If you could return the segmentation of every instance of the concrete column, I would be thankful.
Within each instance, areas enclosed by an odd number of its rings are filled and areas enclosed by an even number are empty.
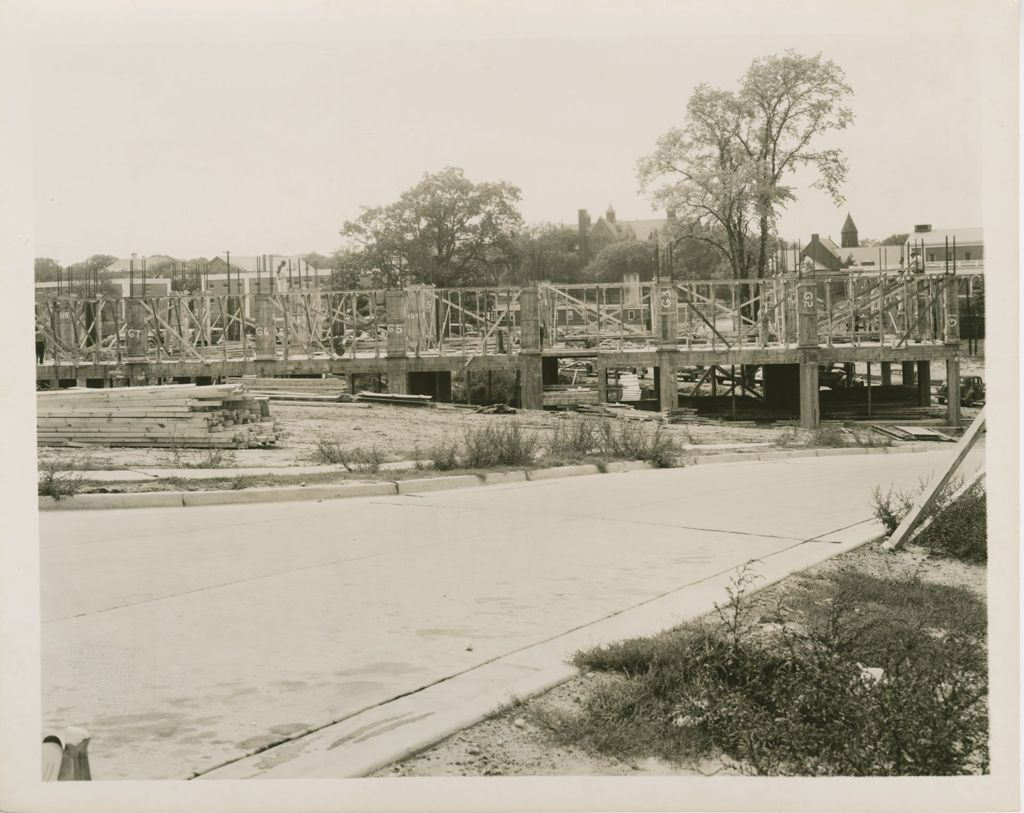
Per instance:
[[[409,390],[408,383],[408,376],[405,361],[389,363],[387,367],[388,385],[387,393],[396,394],[407,394]]]
[[[917,381],[919,401],[919,406],[931,406],[931,392],[930,361],[917,361]]]
[[[659,365],[657,369],[658,377],[657,386],[659,397],[659,408],[663,411],[678,408],[678,385],[676,359],[675,354],[670,352],[659,352],[658,357]]]
[[[891,366],[892,368],[891,362],[881,362],[881,386],[890,386],[892,383]]]
[[[820,423],[818,368],[817,360],[809,361],[801,361],[800,366],[800,423],[802,428],[813,429],[818,427]]]
[[[255,360],[273,360],[276,354],[275,349],[275,332],[273,303],[269,294],[255,294],[254,299],[255,345]]]
[[[959,344],[960,337],[959,316],[959,299],[957,279],[951,276],[945,283],[943,303],[944,307],[944,344],[953,345]]]
[[[911,361],[902,361],[902,380],[904,386],[911,386],[916,383],[915,362]]]
[[[816,284],[812,282],[801,281],[797,287],[798,343],[799,347],[818,347],[818,322],[816,288]],[[818,374],[815,373],[815,381]]]
[[[126,344],[126,356],[129,360],[140,361],[147,359],[148,331],[145,315],[145,307],[142,298],[133,297],[125,300]]]
[[[659,347],[675,348],[677,344],[678,328],[678,315],[677,292],[674,286],[670,283],[658,283],[656,290],[657,302],[657,322],[655,330]]]
[[[520,401],[523,409],[543,409],[543,375],[541,357],[536,354],[520,354],[519,360],[520,376]]]
[[[540,319],[539,290],[535,287],[523,288],[519,295],[520,313],[520,347],[522,353],[538,353],[542,348],[540,326]]]
[[[406,344],[405,325],[407,309],[407,296],[405,292],[400,290],[390,290],[385,293],[385,317],[387,325],[387,335],[386,356],[391,357],[406,357]],[[396,392],[391,389],[389,383],[389,392]]]
[[[960,427],[962,423],[961,407],[960,368],[958,355],[946,359],[947,397],[947,409],[948,423],[950,427]]]

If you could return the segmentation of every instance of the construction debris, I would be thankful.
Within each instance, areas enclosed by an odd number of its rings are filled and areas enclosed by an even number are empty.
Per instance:
[[[595,405],[581,405],[577,407],[577,411],[584,414],[620,418],[626,420],[651,421],[659,421],[664,418],[660,413],[640,410],[630,405],[618,403],[604,403]]]
[[[518,414],[519,410],[506,404],[501,403],[484,406],[481,406],[473,409],[473,413],[484,414]]]
[[[268,399],[255,396],[236,384],[206,386],[172,385],[99,389],[89,387],[37,392],[37,442],[39,446],[89,445],[181,448],[245,448],[276,445],[278,438],[276,425],[270,414]]]

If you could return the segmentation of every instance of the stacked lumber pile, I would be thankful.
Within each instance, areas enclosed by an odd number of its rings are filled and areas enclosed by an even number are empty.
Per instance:
[[[543,407],[574,408],[581,405],[595,405],[599,403],[599,397],[596,389],[558,385],[548,385],[543,388]]]
[[[623,372],[618,375],[617,388],[621,389],[621,395],[619,400],[625,402],[635,402],[641,400],[642,394],[638,375],[630,372]]]
[[[227,382],[245,386],[253,395],[264,396],[276,401],[305,401],[328,402],[337,401],[342,394],[346,394],[348,390],[347,382],[341,377],[315,378],[303,378],[281,377],[260,378],[253,376],[229,377]]]
[[[367,391],[362,391],[357,394],[358,400],[373,403],[408,406],[427,406],[431,404],[433,400],[432,396],[428,395],[394,394],[396,393],[378,393]]]
[[[244,448],[275,445],[279,436],[266,399],[255,396],[236,384],[201,386],[188,384],[104,389],[80,388],[37,392],[37,443],[43,447],[73,444],[178,448]]]

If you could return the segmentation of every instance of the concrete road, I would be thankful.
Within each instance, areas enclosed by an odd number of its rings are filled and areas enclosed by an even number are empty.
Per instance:
[[[204,508],[53,512],[41,515],[43,634],[43,725],[82,725],[91,732],[93,773],[98,778],[187,778],[293,734],[323,725],[742,564],[869,519],[874,485],[911,487],[949,456],[947,445],[940,452],[816,458],[605,475],[393,497]]]

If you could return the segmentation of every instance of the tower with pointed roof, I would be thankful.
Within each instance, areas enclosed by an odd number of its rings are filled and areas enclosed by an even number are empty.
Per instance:
[[[841,232],[841,247],[846,248],[854,248],[859,246],[858,237],[858,230],[850,214],[848,213]]]

